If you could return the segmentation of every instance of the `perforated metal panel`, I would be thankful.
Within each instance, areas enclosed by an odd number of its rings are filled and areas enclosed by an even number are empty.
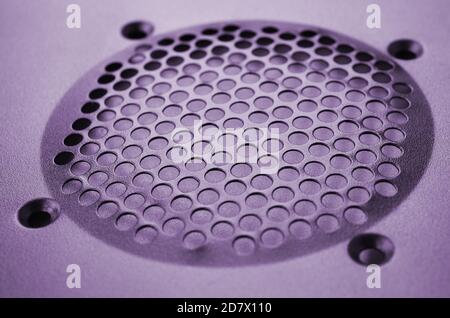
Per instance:
[[[364,44],[342,35],[297,24],[249,21],[202,25],[158,36],[122,52],[101,63],[75,84],[54,112],[48,123],[42,145],[42,165],[48,186],[67,214],[90,233],[118,247],[133,253],[171,262],[218,266],[277,261],[306,254],[336,243],[366,228],[388,213],[408,195],[418,181],[428,162],[433,140],[433,124],[429,108],[419,88],[405,71],[385,55]],[[268,172],[263,169],[269,164],[277,168]],[[174,161],[174,156],[183,155],[184,161]],[[246,160],[253,151],[257,160]]]

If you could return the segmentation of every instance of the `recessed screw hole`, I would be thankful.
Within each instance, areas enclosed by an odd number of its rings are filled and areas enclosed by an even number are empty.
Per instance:
[[[423,49],[422,45],[418,42],[413,40],[404,39],[394,41],[388,46],[388,50],[389,54],[398,59],[405,60],[411,60],[416,59],[423,54]]]
[[[362,234],[355,237],[351,240],[348,246],[348,252],[351,258],[356,262],[362,265],[366,265],[366,266],[371,264],[382,265],[388,262],[392,257],[394,253],[394,245],[390,239],[382,235],[378,234],[371,234]]]
[[[28,227],[33,228],[38,228],[46,226],[50,224],[51,222],[51,218],[50,214],[44,211],[38,211],[36,212],[31,214],[28,219]]]
[[[152,34],[154,29],[153,25],[149,22],[141,21],[137,21],[126,24],[123,28],[121,32],[124,37],[131,40],[137,40],[145,38]]]
[[[21,225],[28,228],[34,228],[32,229],[41,228],[47,226],[54,222],[58,218],[60,213],[60,209],[59,204],[55,201],[51,199],[44,198],[33,200],[28,202],[19,209],[18,214],[18,219]]]

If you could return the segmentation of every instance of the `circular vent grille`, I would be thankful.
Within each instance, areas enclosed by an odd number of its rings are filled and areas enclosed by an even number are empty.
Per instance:
[[[92,70],[73,87],[58,106],[48,124],[42,147],[42,162],[48,185],[64,212],[94,235],[127,251],[165,261],[216,266],[275,261],[305,254],[335,243],[363,229],[388,213],[406,197],[418,181],[427,164],[433,139],[432,118],[424,97],[415,83],[401,68],[384,55],[362,43],[335,33],[295,24],[259,22],[239,22],[195,27],[155,37],[144,43],[121,52]]]

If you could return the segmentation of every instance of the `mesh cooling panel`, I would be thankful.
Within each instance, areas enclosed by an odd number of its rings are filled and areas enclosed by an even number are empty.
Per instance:
[[[93,235],[128,252],[164,261],[215,266],[270,262],[302,255],[336,243],[366,228],[393,210],[410,192],[418,181],[427,164],[433,140],[432,120],[428,106],[420,90],[408,74],[389,58],[363,43],[329,31],[288,23],[249,21],[198,26],[155,37],[117,54],[97,66],[75,84],[55,110],[48,124],[42,147],[42,165],[49,189],[62,206],[62,211]]]

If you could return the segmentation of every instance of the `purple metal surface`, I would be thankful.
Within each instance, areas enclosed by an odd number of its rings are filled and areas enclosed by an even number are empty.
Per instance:
[[[427,164],[433,142],[433,124],[427,103],[413,80],[393,61],[361,43],[334,33],[305,26],[267,21],[231,22],[205,25],[158,36],[132,47],[102,63],[79,81],[63,99],[49,121],[42,143],[42,166],[52,195],[75,221],[94,235],[125,250],[152,258],[196,265],[221,266],[273,261],[306,254],[336,243],[364,229],[389,212],[407,196],[421,176]],[[63,154],[74,157],[58,162]],[[264,168],[265,161],[274,166]]]
[[[7,66],[2,78],[2,96],[5,119],[1,126],[2,142],[1,185],[2,209],[1,235],[0,296],[311,296],[448,296],[448,230],[447,166],[449,129],[446,85],[450,67],[444,56],[449,48],[439,38],[448,27],[442,16],[446,2],[380,2],[383,14],[383,28],[374,31],[365,27],[365,5],[355,1],[251,2],[199,2],[178,10],[180,3],[152,1],[132,4],[79,1],[83,12],[83,27],[74,31],[64,27],[66,3],[28,4],[2,3],[3,44],[0,56]],[[271,174],[272,184],[263,190],[254,180],[260,173],[258,163],[220,165],[209,163],[199,171],[189,170],[185,164],[171,162],[166,153],[174,145],[169,130],[189,125],[181,119],[193,112],[223,130],[230,118],[240,119],[244,127],[270,127],[271,122],[281,129],[280,167],[286,168]],[[346,252],[349,238],[365,230],[386,235],[396,247],[392,259],[382,267],[383,287],[378,290],[367,289],[365,268],[355,263]],[[38,197],[53,197],[61,208],[61,216],[50,226],[32,230],[19,225],[16,212],[24,203]],[[120,37],[120,26],[138,18],[153,21],[157,35],[142,42],[152,44],[151,50],[136,52],[136,47]],[[424,46],[424,55],[414,61],[395,61],[382,53],[389,43],[398,38],[413,38]],[[65,284],[67,264],[79,264],[83,272],[82,289],[68,289]],[[109,92],[97,100],[102,106],[90,113],[80,111],[91,91],[101,86]],[[198,37],[188,43],[194,48],[185,52],[175,51],[179,36],[190,32]],[[221,29],[232,22],[216,24],[230,19],[240,28],[215,35],[201,35],[205,28]],[[242,29],[251,29],[258,35],[248,40],[251,47],[236,47]],[[55,156],[65,150],[76,154],[69,164],[55,165]],[[147,63],[161,59],[152,53],[160,49],[170,52],[157,70]],[[240,206],[239,213],[224,214],[221,205],[232,200]],[[114,135],[123,137],[127,142],[111,150],[106,140]],[[314,180],[322,187],[312,194],[302,188],[302,182]],[[169,144],[161,149],[152,148],[151,138],[165,136]],[[156,153],[162,160],[157,169],[141,160]],[[170,185],[171,195],[162,198],[153,190],[160,185]],[[298,34],[307,28],[319,31],[309,48],[308,36]],[[112,83],[96,83],[103,73],[115,75]],[[258,73],[259,80],[246,82],[242,76],[247,72]],[[219,44],[230,48],[223,56],[210,49]],[[104,122],[101,111],[115,111],[114,120]],[[150,111],[158,116],[151,123],[138,116]],[[103,70],[114,60],[123,64],[120,70]],[[349,160],[349,167],[336,166],[335,156]],[[99,174],[92,176],[95,171],[105,171],[108,181],[99,185]],[[233,79],[235,87],[228,89],[220,84],[222,79]],[[183,67],[195,63],[201,68],[195,75]],[[195,82],[186,87],[179,78],[191,75]],[[170,83],[170,91],[156,91],[160,82]],[[154,104],[153,95],[164,96],[164,105]],[[314,213],[297,203],[314,202]],[[341,43],[350,44],[356,51],[338,50]],[[423,13],[435,18],[416,25]],[[124,89],[113,85],[120,81],[133,83]],[[174,38],[175,44],[157,44],[162,39]],[[264,26],[277,26],[278,32],[264,32]],[[203,99],[201,110],[188,101]],[[89,118],[89,127],[82,121],[70,126],[77,118]],[[346,131],[343,123],[355,123],[355,130]],[[205,93],[198,89],[201,82],[213,91]],[[207,64],[214,55],[223,65]],[[272,58],[281,54],[290,58],[284,62]],[[138,69],[138,74],[122,73],[126,68]],[[301,157],[285,155],[293,150],[301,151]],[[193,177],[199,182],[191,181],[180,185],[180,180]],[[291,137],[301,131],[306,141]],[[280,36],[287,32],[295,33],[295,39]],[[182,57],[181,64],[169,58],[174,55]],[[323,35],[331,36],[337,43],[321,39]],[[260,37],[276,39],[274,43],[265,43]],[[397,17],[407,3],[410,10]],[[319,158],[321,148],[331,152]],[[312,85],[321,93],[311,96]],[[308,52],[309,56],[292,54],[296,51]],[[33,59],[25,58],[32,47]],[[257,192],[261,199],[248,200]],[[263,86],[270,81],[275,90]],[[152,75],[151,83],[141,76]],[[27,22],[16,26],[17,18]],[[210,40],[199,44],[198,38]],[[202,197],[205,188],[210,194]]]

